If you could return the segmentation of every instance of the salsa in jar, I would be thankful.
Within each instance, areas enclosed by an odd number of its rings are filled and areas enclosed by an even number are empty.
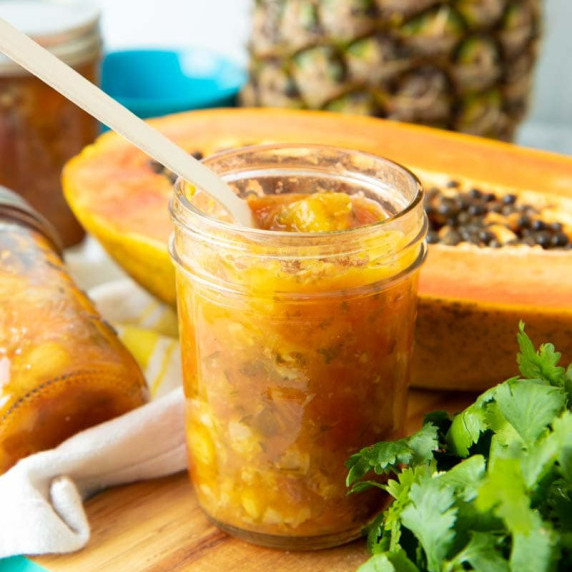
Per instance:
[[[258,228],[245,230],[199,211],[200,197],[180,181],[171,207],[176,229],[170,248],[176,264],[190,472],[200,505],[219,527],[254,543],[289,549],[321,548],[346,542],[360,535],[364,525],[383,507],[384,498],[380,490],[347,496],[345,462],[356,450],[380,440],[402,436],[409,368],[416,308],[417,271],[424,257],[425,220],[418,181],[408,171],[388,161],[356,152],[322,147],[267,146],[222,154],[206,162],[248,201]]]
[[[16,191],[55,226],[65,246],[76,244],[84,237],[84,231],[73,215],[63,196],[60,185],[61,169],[66,162],[94,140],[98,131],[97,121],[62,95],[0,53],[0,184]],[[99,11],[89,2],[61,2],[32,0],[22,1],[8,0],[0,3],[0,16],[26,33],[93,83],[98,82],[101,41],[99,31]]]
[[[27,455],[54,447],[72,435],[86,428],[108,420],[144,404],[148,399],[148,390],[140,368],[109,325],[101,318],[93,304],[71,279],[62,260],[58,237],[50,225],[17,195],[0,186],[0,475]]]

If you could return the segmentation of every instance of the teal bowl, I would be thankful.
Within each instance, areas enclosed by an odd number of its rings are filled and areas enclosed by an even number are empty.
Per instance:
[[[201,48],[189,48],[180,50],[160,49],[136,49],[108,52],[103,59],[101,71],[101,88],[108,94],[141,118],[157,117],[173,113],[196,109],[218,107],[231,107],[235,105],[238,93],[246,79],[246,72],[240,65],[212,51]]]

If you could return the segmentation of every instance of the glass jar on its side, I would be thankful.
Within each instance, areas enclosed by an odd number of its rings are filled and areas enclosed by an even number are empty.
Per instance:
[[[360,196],[377,203],[387,215],[383,220],[353,229],[331,232],[301,233],[242,228],[214,217],[210,201],[179,180],[171,207],[175,228],[170,250],[177,267],[177,290],[186,404],[186,427],[189,449],[190,474],[201,506],[218,527],[254,543],[287,549],[317,549],[340,544],[360,536],[364,525],[382,508],[385,498],[379,490],[347,496],[345,461],[356,451],[379,440],[400,437],[403,431],[409,366],[416,310],[417,273],[425,254],[426,221],[419,182],[410,172],[389,161],[359,152],[319,146],[258,146],[219,154],[204,161],[242,197],[274,195],[277,202],[290,193],[334,192]]]
[[[146,402],[148,398],[148,390],[140,368],[108,324],[104,322],[89,299],[75,284],[67,273],[62,259],[58,236],[47,221],[37,213],[18,195],[0,187],[0,475],[26,455],[53,447],[78,431],[126,412]]]
[[[60,183],[61,170],[66,161],[95,139],[98,129],[97,121],[63,96],[0,53],[0,184],[16,191],[55,226],[65,246],[76,244],[84,237],[84,231],[73,215],[62,194]],[[63,2],[32,0],[7,0],[0,3],[0,16],[28,34],[47,49],[94,83],[98,82],[101,45],[98,8],[88,2]]]

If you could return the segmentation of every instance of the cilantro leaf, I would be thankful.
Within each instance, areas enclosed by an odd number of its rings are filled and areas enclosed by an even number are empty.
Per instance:
[[[418,473],[427,471],[427,467],[419,466],[415,467],[404,467],[397,475],[397,479],[390,479],[385,486],[385,489],[395,500],[400,502],[408,499],[408,496],[412,485],[415,481]]]
[[[384,512],[378,514],[371,523],[367,526],[367,547],[371,554],[384,552],[391,549],[390,543],[393,537],[393,531],[390,529],[394,521],[399,526],[398,519],[392,517],[392,513],[397,512],[395,504],[391,504]],[[399,536],[397,533],[395,541],[396,545],[399,541]]]
[[[534,381],[518,381],[511,383],[504,383],[498,386],[495,395],[495,401],[500,411],[528,446],[533,446],[535,442],[559,413],[563,411],[566,406],[567,397],[563,389],[538,383]]]
[[[492,401],[487,408],[485,416],[486,420],[491,436],[488,457],[493,458],[499,454],[499,450],[501,456],[506,456],[506,450],[510,449],[516,452],[523,450],[525,446],[525,442],[516,430],[513,425],[509,423],[496,401]]]
[[[558,443],[558,455],[557,457],[560,468],[562,474],[567,480],[572,482],[572,412],[567,411],[555,420],[553,424],[554,437]]]
[[[528,533],[516,532],[513,537],[513,542],[510,560],[511,570],[515,572],[548,572],[553,570],[554,564],[558,557],[560,551],[557,545],[557,540],[556,536],[549,525],[541,519],[537,513],[534,513],[532,519],[532,528]]]
[[[459,566],[463,564],[469,564],[471,568],[477,572],[510,572],[509,564],[504,557],[501,546],[502,538],[495,534],[482,532],[472,532],[470,540],[466,546],[455,556],[449,564],[452,566]]]
[[[477,398],[476,402],[454,417],[452,424],[447,434],[446,439],[450,452],[461,457],[468,457],[470,448],[474,445],[477,444],[482,434],[486,432],[489,428],[486,412],[489,404],[494,398],[495,387]]]
[[[517,337],[520,349],[520,353],[517,356],[517,362],[522,375],[527,379],[537,379],[544,380],[555,386],[565,387],[566,383],[566,372],[563,367],[557,366],[562,354],[555,352],[554,346],[550,343],[542,344],[537,352],[534,347],[530,338],[525,334],[523,322],[520,322]]]
[[[442,561],[446,558],[454,540],[455,534],[453,528],[455,523],[457,510],[454,506],[455,497],[453,487],[429,475],[425,475],[411,486],[410,501],[403,509],[401,515],[402,524],[410,530],[420,542],[427,559],[427,567],[430,572],[440,572]]]
[[[388,549],[392,551],[396,550],[402,540],[402,529],[401,514],[403,509],[410,501],[410,496],[411,488],[415,482],[422,480],[425,475],[432,475],[435,471],[435,462],[428,465],[420,465],[403,469],[397,476],[397,480],[393,479],[389,480],[385,488],[390,495],[395,499],[388,509],[385,511],[384,528],[388,544]],[[368,536],[368,542],[372,541],[371,534],[372,530]]]
[[[376,554],[365,563],[358,568],[357,572],[419,572],[419,568],[412,562],[402,550],[391,553],[383,552],[385,553]]]
[[[557,437],[552,432],[537,441],[534,447],[530,448],[527,452],[527,454],[522,456],[521,461],[521,467],[526,486],[531,491],[539,482],[544,477],[552,470],[557,459],[558,450],[559,446]]]
[[[484,511],[492,509],[506,524],[509,531],[529,534],[533,526],[532,512],[530,506],[530,499],[526,493],[526,487],[519,460],[514,458],[497,458],[489,468],[486,477],[478,491],[478,495],[475,501],[477,509]]]
[[[485,475],[486,465],[485,458],[481,455],[474,455],[458,464],[447,472],[442,474],[440,477],[441,482],[451,486],[458,492],[459,498],[465,501],[469,501],[477,497],[478,487]]]
[[[545,500],[541,508],[544,518],[550,520],[561,532],[572,532],[572,482],[561,479],[555,479],[550,485],[547,490]]]
[[[368,547],[373,556],[358,572],[459,572],[470,570],[477,572],[565,572],[572,569],[572,364],[566,369],[559,365],[560,355],[551,344],[544,344],[536,352],[521,323],[518,335],[520,350],[518,361],[523,379],[512,378],[484,392],[471,406],[453,417],[441,411],[426,415],[422,430],[412,436],[392,443],[380,443],[364,449],[350,459],[348,481],[356,489],[373,484],[360,480],[369,472],[394,474],[385,484],[375,483],[393,496],[393,502],[369,529]]]
[[[437,427],[439,436],[445,436],[450,427],[452,422],[451,416],[445,411],[439,410],[425,414],[423,421],[423,425],[429,424],[429,423]]]
[[[413,465],[427,463],[433,459],[433,451],[437,450],[439,445],[437,435],[437,428],[430,423],[425,425],[416,433],[409,437],[392,442],[381,442],[361,450],[350,457],[346,464],[349,470],[346,480],[346,485],[351,486],[353,490],[361,490],[363,486],[356,486],[357,482],[372,470],[377,474],[395,473],[399,465]]]

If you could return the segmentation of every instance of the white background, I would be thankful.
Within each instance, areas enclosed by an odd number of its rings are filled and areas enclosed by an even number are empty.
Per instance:
[[[103,10],[102,27],[107,49],[157,46],[180,47],[193,45],[208,47],[241,62],[246,62],[245,46],[248,37],[251,0],[98,0]],[[531,112],[519,135],[519,142],[526,145],[572,154],[572,0],[544,0],[545,10],[545,32],[535,85],[535,96]]]

